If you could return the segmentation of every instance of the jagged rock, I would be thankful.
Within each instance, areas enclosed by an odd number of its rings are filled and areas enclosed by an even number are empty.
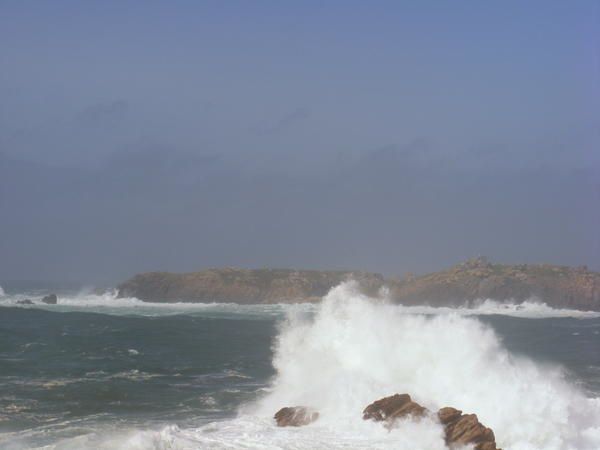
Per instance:
[[[438,417],[441,423],[445,425],[454,421],[458,419],[462,415],[462,411],[451,407],[443,407],[438,412]]]
[[[412,400],[409,394],[396,394],[391,396],[380,399],[372,403],[365,408],[363,412],[363,420],[385,421],[390,423],[399,418],[409,415],[416,417],[420,417],[426,414],[427,409]]]
[[[493,431],[479,422],[476,414],[462,414],[462,411],[451,407],[444,407],[438,411],[437,416],[440,422],[444,426],[446,443],[450,448],[474,445],[473,450],[501,450],[496,448],[495,437]],[[397,394],[377,400],[363,410],[363,419],[385,422],[386,426],[391,427],[396,419],[408,416],[421,417],[431,413],[426,408],[413,401],[409,394]]]
[[[474,450],[501,450],[496,447],[494,432],[491,429],[481,424],[475,414],[462,414],[462,411],[456,409],[451,407],[443,407],[438,412],[438,418],[445,428],[445,438],[446,442],[450,447],[470,444],[474,444]]]
[[[57,300],[58,300],[57,296],[54,294],[49,294],[51,295],[44,296],[41,301],[44,303],[49,304],[57,304]]]
[[[19,300],[15,303],[22,305],[33,305],[34,303],[34,302],[28,299],[23,299],[25,300]]]
[[[281,409],[274,415],[274,419],[276,420],[277,426],[281,427],[292,426],[298,427],[307,425],[317,420],[319,416],[318,412],[302,406],[297,406],[295,407],[285,407]]]

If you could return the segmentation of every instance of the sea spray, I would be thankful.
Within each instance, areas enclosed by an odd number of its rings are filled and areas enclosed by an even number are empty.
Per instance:
[[[588,399],[565,379],[565,375],[560,368],[535,364],[530,360],[510,354],[492,329],[475,319],[452,314],[432,316],[402,314],[398,307],[369,299],[358,293],[351,282],[332,290],[322,303],[314,318],[293,314],[283,323],[275,344],[273,363],[277,371],[271,392],[251,410],[243,412],[267,416],[283,406],[306,405],[321,411],[320,425],[345,429],[350,433],[361,427],[361,410],[375,399],[398,392],[409,392],[416,401],[432,410],[449,405],[478,414],[481,421],[495,431],[498,444],[508,450],[564,450],[568,449],[589,450],[600,448],[600,409],[597,401]],[[440,431],[432,424],[426,431],[436,435]]]
[[[350,283],[333,290],[320,305],[152,304],[133,299],[115,298],[114,293],[96,294],[90,292],[64,293],[60,305],[39,305],[40,293],[12,293],[0,300],[5,329],[19,331],[7,334],[14,340],[15,365],[34,364],[42,357],[71,367],[90,366],[83,375],[52,377],[24,367],[19,377],[5,379],[10,394],[3,419],[15,424],[30,417],[52,419],[52,424],[0,435],[0,448],[95,449],[218,449],[247,448],[276,449],[357,448],[415,450],[446,450],[442,428],[434,419],[400,421],[391,433],[379,423],[362,420],[362,409],[373,400],[397,392],[409,392],[416,401],[433,410],[448,404],[479,415],[482,422],[494,429],[498,443],[505,450],[596,450],[600,449],[599,399],[586,399],[572,383],[592,383],[589,396],[597,396],[600,389],[594,380],[600,362],[596,351],[600,326],[597,314],[549,309],[542,304],[508,305],[485,301],[470,308],[434,308],[393,305],[359,295]],[[88,393],[110,388],[117,396],[126,383],[125,416],[117,403],[91,398],[85,404],[101,413],[62,417],[67,408],[62,394],[80,401]],[[309,405],[320,409],[321,419],[305,427],[278,428],[272,416],[282,406]],[[535,345],[511,341],[511,348],[522,349],[534,358],[564,361],[574,375],[565,375],[560,368],[537,364],[507,352],[499,337],[509,333],[535,340]],[[56,331],[75,348],[65,353],[37,337]],[[499,335],[477,318],[480,314],[499,314],[540,319],[487,318]],[[18,299],[29,298],[38,303],[27,309],[14,308]],[[96,370],[103,357],[109,357],[110,365]],[[28,407],[15,414],[17,400]],[[29,410],[30,395],[40,402]],[[34,334],[19,332],[22,324]],[[577,317],[546,320],[542,317]],[[277,373],[265,369],[272,363]],[[267,350],[272,341],[274,355]]]

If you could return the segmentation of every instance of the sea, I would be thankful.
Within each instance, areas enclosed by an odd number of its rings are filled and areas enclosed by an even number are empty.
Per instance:
[[[433,411],[448,405],[477,415],[480,421],[494,430],[498,447],[507,450],[600,450],[600,313],[552,309],[538,299],[516,305],[485,300],[465,308],[409,307],[391,304],[383,293],[381,299],[366,298],[349,282],[333,288],[320,304],[241,305],[237,304],[146,303],[134,298],[119,298],[111,291],[100,294],[82,288],[51,289],[58,294],[58,305],[46,305],[39,301],[50,289],[4,285],[0,293],[0,449],[357,449],[446,450],[442,428],[433,417],[401,420],[391,430],[378,423],[362,420],[362,410],[374,400],[396,393],[409,393],[414,400]],[[320,411],[319,420],[305,427],[277,428],[272,415],[283,406],[305,405]],[[17,304],[26,298],[34,305]]]

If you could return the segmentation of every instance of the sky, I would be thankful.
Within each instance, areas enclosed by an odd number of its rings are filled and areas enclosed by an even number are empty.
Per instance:
[[[113,284],[139,272],[151,270],[188,271],[224,266],[370,270],[392,275],[435,271],[480,254],[496,262],[584,265],[600,271],[600,1],[408,1],[404,2],[148,1],[1,1],[0,6],[0,280],[58,280]]]

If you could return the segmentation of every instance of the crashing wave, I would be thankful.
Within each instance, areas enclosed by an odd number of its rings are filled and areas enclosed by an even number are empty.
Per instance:
[[[350,448],[391,448],[405,450],[446,450],[443,427],[430,417],[419,421],[404,420],[391,433],[378,423],[362,420],[362,411],[367,404],[392,392],[409,392],[418,403],[432,410],[451,405],[466,411],[477,412],[479,419],[495,431],[497,445],[505,450],[597,450],[600,446],[600,399],[586,398],[559,367],[539,364],[507,352],[492,328],[459,309],[438,314],[423,313],[364,297],[350,284],[344,284],[332,290],[310,315],[303,309],[288,308],[275,342],[273,364],[277,372],[269,389],[260,399],[241,407],[237,417],[183,429],[171,425],[158,430],[121,430],[110,433],[101,431],[55,443],[51,448],[146,449],[182,448],[190,449],[261,448],[277,449]],[[306,405],[319,411],[319,420],[305,427],[278,428],[272,415],[284,405]],[[487,312],[506,307],[484,302],[477,308]]]

